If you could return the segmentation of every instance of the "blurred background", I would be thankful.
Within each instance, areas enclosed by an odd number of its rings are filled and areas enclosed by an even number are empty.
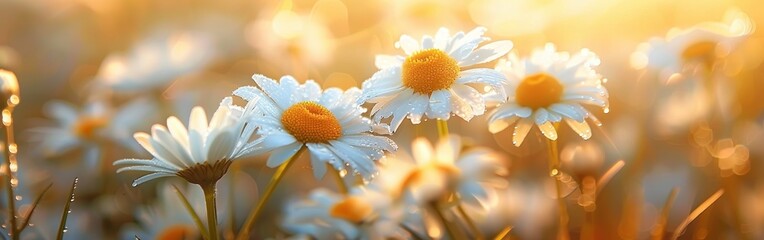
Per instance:
[[[578,238],[587,211],[577,188],[584,176],[600,176],[620,160],[626,164],[598,194],[593,219],[597,239],[643,239],[671,233],[693,210],[720,188],[726,193],[689,225],[683,239],[764,239],[764,96],[764,34],[755,30],[712,67],[719,91],[716,108],[696,105],[710,97],[694,93],[702,81],[691,78],[671,82],[658,70],[646,68],[633,53],[652,37],[663,37],[673,28],[686,29],[703,22],[721,22],[729,10],[745,13],[755,26],[764,26],[764,4],[757,0],[673,1],[651,0],[485,0],[463,1],[417,0],[297,0],[293,1],[233,0],[207,1],[95,0],[0,0],[0,68],[15,72],[21,89],[20,104],[14,112],[19,149],[18,166],[20,212],[28,212],[36,196],[50,183],[54,184],[39,205],[24,239],[53,239],[72,179],[80,178],[65,239],[132,239],[136,236],[155,236],[180,229],[189,222],[166,181],[157,181],[134,188],[129,185],[135,175],[114,173],[113,160],[149,156],[131,139],[135,131],[149,131],[151,125],[173,115],[185,120],[192,106],[201,105],[211,112],[221,99],[240,86],[253,85],[251,74],[258,73],[274,78],[291,74],[299,80],[314,79],[324,87],[355,88],[375,72],[374,55],[403,53],[393,47],[401,33],[420,38],[444,26],[455,32],[486,26],[491,39],[510,39],[521,57],[551,41],[561,50],[574,52],[586,47],[601,56],[598,71],[609,80],[605,85],[610,93],[610,113],[595,113],[604,124],[586,143],[565,127],[559,137],[563,161],[568,161],[570,226],[573,238]],[[490,147],[506,155],[510,181],[480,227],[492,235],[509,225],[515,226],[508,236],[517,239],[547,239],[557,223],[553,184],[548,181],[545,142],[535,130],[521,148],[511,146],[511,131],[489,134],[485,115],[468,122],[455,118],[450,121],[451,132],[463,136],[471,144]],[[239,225],[257,198],[257,186],[265,186],[273,170],[264,166],[264,159],[241,160],[220,185],[221,223],[227,230]],[[306,158],[288,173],[276,196],[285,200],[303,198],[311,188],[334,185],[330,180],[314,181]],[[289,237],[274,221],[261,221],[258,239]],[[392,138],[407,152],[415,130],[406,122]],[[666,215],[665,231],[656,231],[667,198],[675,187],[676,198]],[[203,214],[201,192],[193,185],[185,192]],[[263,219],[279,219],[282,201],[275,200]],[[433,140],[436,135],[434,121],[424,122],[420,128]],[[721,124],[698,121],[713,111]],[[3,197],[1,219],[7,223],[7,203]]]

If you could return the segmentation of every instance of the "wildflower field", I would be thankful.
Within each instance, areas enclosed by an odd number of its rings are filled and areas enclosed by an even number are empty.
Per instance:
[[[223,0],[219,1],[83,0],[0,0],[0,236],[4,239],[232,239],[604,239],[764,239],[764,177],[764,82],[764,36],[756,27],[764,25],[764,4],[756,0],[663,1],[593,0]]]

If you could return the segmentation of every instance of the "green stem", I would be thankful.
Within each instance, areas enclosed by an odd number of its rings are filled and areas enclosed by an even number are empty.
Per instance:
[[[212,240],[217,240],[219,234],[217,230],[217,220],[216,197],[216,186],[215,188],[216,183],[211,183],[209,184],[202,184],[200,185],[203,191],[205,198],[207,218],[208,225],[209,239]]]
[[[237,237],[238,240],[243,240],[249,238],[250,232],[255,223],[256,218],[259,216],[264,206],[273,193],[276,187],[279,183],[283,177],[286,171],[295,161],[302,152],[307,148],[303,146],[289,159],[278,168],[269,182],[263,195],[259,200],[256,206],[250,213],[247,218],[243,227]]]
[[[436,202],[431,202],[430,205],[433,211],[442,224],[446,231],[449,237],[449,239],[460,239],[462,238],[457,238],[458,235],[457,235],[455,227],[452,225],[450,221],[448,221],[440,208],[438,203]]]
[[[439,138],[442,139],[446,138],[449,134],[447,120],[444,120],[438,119],[436,123],[437,123],[437,130]]]
[[[560,164],[558,151],[557,144],[556,140],[547,139],[548,146],[549,162],[549,167],[550,175],[555,183],[556,192],[559,211],[559,228],[558,235],[557,239],[569,239],[568,226],[568,219],[567,206],[564,198],[562,192],[562,188],[561,183],[558,178],[561,173],[560,170]]]
[[[480,230],[464,209],[461,203],[459,201],[456,206],[459,213],[465,221],[466,222],[468,227],[473,233],[475,237],[475,239],[479,240],[486,239]]]
[[[348,193],[348,189],[346,185],[342,175],[341,175],[339,170],[335,169],[331,164],[327,163],[326,162],[327,168],[332,169],[334,178],[337,184],[339,192],[343,194],[343,195],[347,195]]]
[[[2,121],[6,131],[6,142],[3,150],[7,164],[6,167],[7,171],[6,176],[8,180],[8,184],[6,190],[8,200],[10,228],[9,232],[13,240],[17,240],[20,239],[20,232],[18,229],[16,217],[15,196],[14,187],[15,171],[12,170],[12,167],[17,165],[15,153],[17,149],[11,150],[11,146],[15,144],[14,137],[12,115],[13,108],[10,106],[2,111]]]

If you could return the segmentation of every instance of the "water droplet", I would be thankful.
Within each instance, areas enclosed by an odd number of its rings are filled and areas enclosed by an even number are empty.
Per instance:
[[[550,176],[553,177],[558,177],[556,176],[560,175],[560,171],[557,169],[552,169],[550,172]]]
[[[347,175],[348,171],[345,169],[341,169],[340,171],[339,169],[339,173],[340,177],[344,177],[343,178]]]

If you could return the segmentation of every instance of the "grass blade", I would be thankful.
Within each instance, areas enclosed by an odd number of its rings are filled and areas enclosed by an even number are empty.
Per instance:
[[[47,192],[53,185],[53,183],[50,183],[38,196],[36,199],[23,223],[19,226],[18,231],[19,234],[28,226],[31,218],[36,208],[43,197]]]
[[[720,189],[711,196],[690,213],[690,214],[676,229],[673,234],[672,239],[675,240],[679,238],[682,234],[687,226],[696,218],[703,212],[707,209],[717,200],[723,195],[724,191],[723,189]]]
[[[610,168],[596,181],[597,183],[597,190],[596,192],[598,196],[606,184],[622,169],[625,164],[624,160],[620,160],[617,162]]]
[[[74,200],[74,195],[77,183],[78,183],[78,178],[74,178],[67,200],[64,207],[59,227],[57,232],[57,236],[56,239],[58,240],[62,240],[63,238],[63,234],[67,231],[66,226],[67,219],[70,212],[71,212],[70,208],[71,204]]]
[[[509,226],[505,228],[493,239],[496,240],[504,240],[505,238],[508,239],[507,237],[510,232],[513,228],[512,226]]]
[[[209,239],[209,234],[206,227],[205,227],[188,200],[185,196],[179,189],[176,185],[172,185],[176,193],[183,204],[188,213],[189,213],[197,226],[197,227],[201,232],[204,239]]]
[[[665,229],[667,224],[671,206],[672,206],[678,192],[678,188],[674,187],[671,191],[661,211],[661,215],[657,222],[653,227],[652,238],[654,240],[662,240],[664,236]]]

